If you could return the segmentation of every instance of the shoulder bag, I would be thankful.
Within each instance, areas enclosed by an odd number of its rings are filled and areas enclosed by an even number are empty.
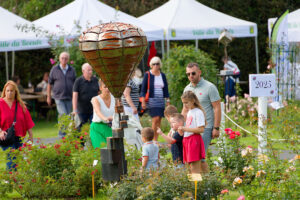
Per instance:
[[[5,131],[7,132],[6,137],[4,140],[0,140],[0,145],[3,146],[8,146],[12,144],[16,141],[15,130],[16,117],[17,113],[17,104],[18,104],[16,101],[15,110],[14,120],[10,128],[9,128]]]

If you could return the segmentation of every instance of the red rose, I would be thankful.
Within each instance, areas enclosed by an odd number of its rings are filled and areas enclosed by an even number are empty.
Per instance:
[[[238,136],[240,136],[240,132],[238,131],[237,131],[234,133]]]
[[[233,139],[235,138],[235,134],[230,134],[230,137],[228,138]]]

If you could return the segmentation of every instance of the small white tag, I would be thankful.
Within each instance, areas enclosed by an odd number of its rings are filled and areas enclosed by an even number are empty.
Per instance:
[[[99,160],[94,160],[93,163],[93,167],[97,165],[98,161]]]

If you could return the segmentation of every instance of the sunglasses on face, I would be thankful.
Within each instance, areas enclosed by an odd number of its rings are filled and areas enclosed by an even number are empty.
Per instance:
[[[158,65],[159,67],[160,63],[153,63],[152,66],[157,65]]]
[[[192,76],[196,75],[196,72],[190,72],[192,73],[187,73],[185,74],[189,77],[191,74]]]

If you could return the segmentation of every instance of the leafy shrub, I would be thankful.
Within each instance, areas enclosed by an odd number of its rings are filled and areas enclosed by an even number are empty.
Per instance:
[[[3,175],[4,180],[8,181],[6,188],[9,185],[20,194],[23,198],[37,198],[41,199],[46,198],[58,198],[81,197],[85,197],[92,194],[92,174],[95,174],[95,185],[98,189],[102,185],[101,172],[101,164],[99,164],[94,167],[92,165],[95,159],[100,160],[100,149],[94,150],[86,146],[87,150],[83,150],[82,141],[89,135],[83,130],[77,133],[71,122],[66,119],[64,125],[67,136],[61,140],[54,144],[45,145],[45,144],[34,145],[26,143],[17,150],[14,150],[12,154],[16,157],[17,171],[5,172]],[[9,187],[7,192],[12,191]]]
[[[181,99],[180,98],[185,87],[189,82],[186,76],[186,67],[188,63],[193,62],[198,63],[200,67],[202,72],[202,76],[207,80],[216,83],[217,81],[217,67],[214,60],[206,53],[200,50],[195,50],[195,46],[176,46],[171,49],[167,58],[162,61],[164,65],[162,69],[166,74],[170,92],[171,102],[174,105],[178,108],[182,107]]]
[[[194,183],[189,181],[187,175],[187,170],[183,168],[175,168],[172,164],[166,166],[159,171],[155,172],[151,175],[147,174],[143,174],[136,172],[126,177],[118,184],[111,191],[111,199],[117,200],[120,199],[142,199],[146,200],[159,199],[169,200],[178,199],[184,198],[186,195],[191,196],[194,190]],[[203,181],[198,183],[197,196],[201,199],[210,199],[219,195],[223,187],[220,180],[212,172],[209,176],[205,176]]]

